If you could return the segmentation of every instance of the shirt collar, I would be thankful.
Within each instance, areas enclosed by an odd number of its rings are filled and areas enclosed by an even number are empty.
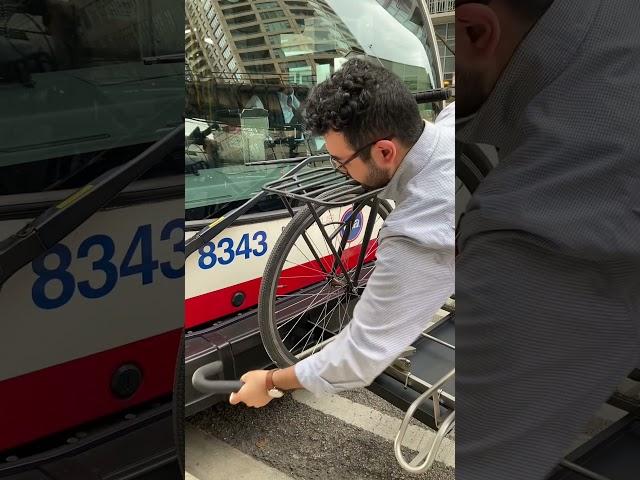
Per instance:
[[[423,131],[417,142],[410,149],[402,160],[390,181],[378,195],[380,198],[389,199],[399,203],[404,199],[407,193],[406,185],[426,166],[435,148],[437,139],[436,126],[423,120]]]
[[[466,143],[485,143],[500,147],[505,146],[522,116],[527,106],[536,95],[540,95],[546,86],[552,83],[571,63],[590,27],[600,6],[601,0],[555,0],[547,11],[535,25],[519,45],[489,96],[472,120],[457,128],[456,139]],[[571,20],[569,29],[567,19]]]

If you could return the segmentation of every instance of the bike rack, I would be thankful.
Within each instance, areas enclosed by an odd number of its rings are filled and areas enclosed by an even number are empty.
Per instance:
[[[282,197],[301,201],[310,204],[332,207],[340,207],[366,200],[376,196],[383,188],[368,190],[359,183],[348,176],[329,166],[303,170],[306,166],[317,161],[317,157],[311,157],[302,161],[296,171],[289,172],[277,180],[265,184],[263,190],[270,193],[274,193]]]
[[[444,376],[440,378],[437,382],[418,397],[409,407],[402,422],[398,433],[394,441],[394,453],[397,460],[403,469],[411,473],[417,474],[425,472],[432,466],[443,439],[453,428],[455,424],[455,411],[450,412],[443,420],[440,414],[440,399],[443,392],[442,386],[455,375],[455,369],[453,369]],[[402,443],[406,434],[409,424],[419,406],[427,399],[433,399],[434,416],[438,429],[433,440],[429,446],[417,454],[413,460],[407,461],[401,451]]]

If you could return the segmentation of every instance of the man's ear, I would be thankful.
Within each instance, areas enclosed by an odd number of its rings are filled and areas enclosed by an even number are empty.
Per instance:
[[[456,53],[467,59],[473,59],[480,62],[488,60],[494,56],[500,39],[501,33],[500,23],[498,17],[492,8],[486,5],[478,3],[467,3],[456,8]]]
[[[398,149],[396,145],[393,141],[389,140],[381,140],[375,144],[372,148],[371,156],[375,155],[375,157],[379,164],[384,167],[388,167],[398,155]]]

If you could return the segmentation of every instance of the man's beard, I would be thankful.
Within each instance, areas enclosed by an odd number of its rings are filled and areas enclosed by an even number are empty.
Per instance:
[[[484,90],[483,76],[479,72],[462,69],[457,63],[456,68],[456,116],[460,118],[465,117],[474,113],[479,109],[486,100],[488,95]]]
[[[391,178],[388,172],[378,167],[372,159],[368,163],[368,174],[366,180],[362,184],[366,190],[373,190],[379,188],[385,187],[389,182]]]

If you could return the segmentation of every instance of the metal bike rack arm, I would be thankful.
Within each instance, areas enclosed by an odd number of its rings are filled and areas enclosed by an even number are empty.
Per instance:
[[[439,409],[440,407],[438,399],[442,386],[455,375],[455,369],[452,369],[419,397],[411,404],[406,413],[398,433],[394,441],[394,452],[397,460],[403,469],[414,474],[422,473],[428,470],[432,465],[435,459],[436,455],[445,436],[453,427],[455,420],[455,411],[451,412],[440,424],[433,442],[416,456],[412,461],[407,461],[404,457],[401,450],[402,444],[408,428],[410,421],[422,402],[431,397],[433,398],[434,408],[434,414],[437,422],[439,422]]]
[[[221,361],[216,361],[209,364],[206,364],[198,368],[192,375],[192,384],[195,389],[201,393],[218,394],[225,394],[239,391],[244,383],[238,380],[218,380],[213,377],[219,377],[223,371],[223,365]]]
[[[217,219],[207,226],[202,229],[195,235],[185,242],[185,259],[201,247],[210,241],[236,221],[239,217],[265,198],[268,194],[269,190],[263,189],[245,203],[228,214]],[[279,180],[294,178],[295,174],[311,163],[328,159],[327,154],[308,157],[296,165]],[[281,163],[291,163],[289,162],[278,162]]]

